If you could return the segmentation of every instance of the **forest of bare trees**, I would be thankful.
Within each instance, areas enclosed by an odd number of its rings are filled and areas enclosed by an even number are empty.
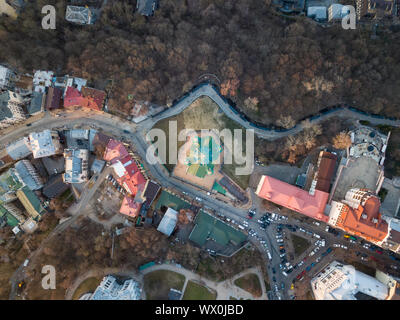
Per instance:
[[[230,98],[253,119],[265,123],[275,123],[279,119],[288,122],[288,115],[294,120],[298,120],[327,106],[345,101],[367,111],[400,117],[400,109],[396,107],[400,97],[400,32],[380,31],[377,39],[371,40],[369,31],[360,25],[357,30],[343,30],[340,25],[329,28],[322,28],[306,20],[288,20],[272,14],[267,2],[260,0],[162,0],[154,17],[148,19],[134,12],[136,0],[109,1],[102,13],[101,19],[93,26],[78,26],[67,24],[64,18],[65,10],[65,0],[37,0],[30,3],[16,21],[3,17],[0,22],[0,61],[29,72],[34,69],[47,68],[95,80],[114,79],[111,107],[127,113],[133,103],[127,99],[128,94],[139,100],[146,100],[161,104],[169,103],[196,84],[199,77],[206,73],[215,74],[221,81],[221,92]],[[57,4],[57,30],[41,30],[41,9],[44,4]]]

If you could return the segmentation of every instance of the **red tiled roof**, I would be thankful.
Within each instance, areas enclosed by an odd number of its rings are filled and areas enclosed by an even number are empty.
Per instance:
[[[139,214],[142,204],[135,202],[133,198],[129,196],[126,196],[123,200],[120,210],[120,213],[132,217],[137,217]]]
[[[105,161],[116,162],[116,161],[125,157],[128,156],[128,152],[124,146],[121,142],[113,139],[111,139],[108,143],[107,147],[104,154],[103,158]]]
[[[86,87],[82,87],[82,96],[92,101],[93,103],[93,107],[94,107],[98,110],[102,110],[105,98],[106,98],[106,94],[104,91],[92,88]]]
[[[388,225],[386,221],[382,219],[379,212],[380,202],[377,197],[371,196],[366,202],[364,206],[360,206],[355,210],[346,205],[342,211],[338,220],[337,226],[350,233],[358,235],[370,241],[382,241],[386,236],[388,232]],[[373,219],[377,219],[376,223],[371,220]],[[368,217],[363,218],[364,213]]]
[[[263,176],[260,182],[256,193],[258,196],[282,206],[298,212],[315,219],[326,222],[328,221],[329,217],[324,214],[324,210],[327,203],[329,194],[316,189],[314,195],[311,195],[306,191],[284,182],[268,176]]]
[[[106,93],[103,91],[91,88],[82,87],[82,93],[77,89],[73,87],[68,87],[65,94],[64,103],[64,107],[70,107],[79,106],[96,110],[102,110]]]

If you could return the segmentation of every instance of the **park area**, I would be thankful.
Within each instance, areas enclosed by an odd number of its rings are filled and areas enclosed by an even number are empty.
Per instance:
[[[245,132],[243,127],[225,115],[211,99],[207,97],[201,97],[192,103],[191,105],[178,115],[162,120],[156,123],[154,127],[160,129],[169,137],[169,125],[170,121],[177,121],[177,127],[178,133],[184,129],[191,129],[195,131],[199,131],[203,129],[208,130],[214,129],[220,131],[227,129],[231,131],[233,137],[233,129],[243,129],[242,136],[244,147],[245,145]],[[248,186],[250,175],[236,176],[235,173],[236,164],[227,164],[222,166],[222,170],[243,189],[246,189]],[[167,164],[164,166],[172,173],[176,164]],[[185,141],[178,141],[178,151],[185,143]],[[169,145],[168,138],[166,147],[167,153],[167,159],[169,159]]]
[[[299,256],[310,247],[311,243],[308,240],[294,234],[290,234],[294,250],[295,256],[297,257]]]
[[[185,280],[185,276],[172,271],[163,270],[159,270],[146,274],[144,277],[144,290],[146,294],[147,300],[168,300],[168,294],[171,288],[181,291],[183,288]]]
[[[192,281],[188,281],[183,297],[183,300],[215,300],[217,295],[216,292],[213,291],[203,286]]]
[[[259,279],[257,275],[253,273],[251,273],[243,276],[239,278],[234,281],[234,284],[240,288],[250,293],[255,297],[260,297],[262,294],[262,290],[261,285]]]

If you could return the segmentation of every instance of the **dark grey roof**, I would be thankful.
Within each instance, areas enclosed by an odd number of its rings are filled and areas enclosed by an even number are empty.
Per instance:
[[[137,9],[139,13],[146,16],[150,16],[153,15],[158,6],[158,0],[137,0]]]
[[[146,198],[145,205],[149,208],[153,201],[155,199],[161,188],[158,184],[152,181],[149,181],[147,185],[146,189],[144,192],[144,197]]]
[[[41,158],[41,160],[49,175],[50,176],[64,172],[65,168],[65,162],[64,157],[60,156],[61,157],[47,157]]]
[[[48,198],[53,198],[58,196],[65,192],[69,187],[69,185],[64,183],[61,174],[57,174],[59,175],[53,175],[45,185],[42,191],[43,194]]]
[[[33,92],[33,95],[30,103],[27,107],[27,110],[30,115],[41,111],[42,104],[43,98],[43,93],[37,92]]]
[[[8,107],[9,96],[9,92],[7,91],[0,94],[0,121],[1,121],[7,118],[12,118],[13,116],[12,112],[11,111]]]

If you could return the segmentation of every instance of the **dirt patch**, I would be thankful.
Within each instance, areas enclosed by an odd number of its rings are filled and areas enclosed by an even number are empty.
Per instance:
[[[255,297],[259,297],[262,295],[262,291],[258,276],[255,274],[248,274],[244,276],[235,280],[234,284],[240,288],[250,293]]]

